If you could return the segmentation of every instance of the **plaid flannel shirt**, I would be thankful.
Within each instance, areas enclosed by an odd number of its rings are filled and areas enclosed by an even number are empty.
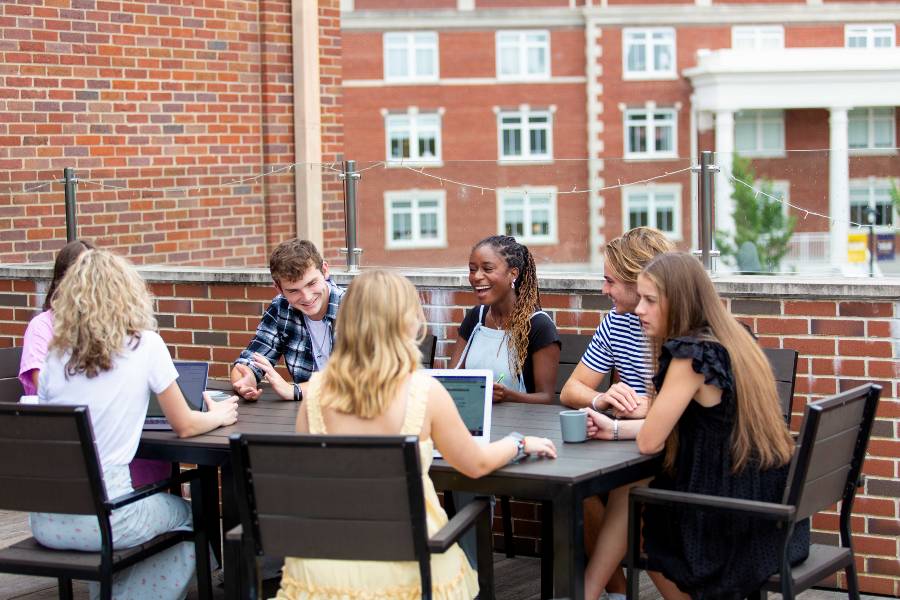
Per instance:
[[[301,312],[292,306],[280,293],[274,299],[264,314],[250,343],[235,362],[249,367],[255,374],[258,383],[264,374],[251,364],[251,355],[255,352],[262,353],[274,366],[283,355],[288,370],[296,383],[306,382],[316,370],[311,337]],[[330,280],[326,280],[329,290],[328,308],[323,320],[329,324],[333,342],[337,312],[344,290],[336,285]]]

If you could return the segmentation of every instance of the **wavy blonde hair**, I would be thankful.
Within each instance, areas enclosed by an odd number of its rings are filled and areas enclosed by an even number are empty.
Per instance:
[[[636,227],[626,232],[621,236],[610,241],[604,246],[603,251],[607,265],[612,270],[614,275],[626,283],[635,284],[638,276],[647,264],[654,258],[663,253],[673,251],[675,247],[662,231],[649,227]]]
[[[53,299],[54,321],[54,334],[49,348],[62,352],[70,351],[71,355],[66,365],[66,375],[83,374],[90,378],[111,369],[115,358],[126,346],[137,347],[142,331],[157,329],[150,293],[144,281],[129,261],[106,250],[92,249],[82,253],[70,267],[61,281]]]
[[[336,326],[335,347],[321,376],[322,404],[338,411],[368,419],[381,415],[398,393],[407,376],[417,370],[421,361],[421,354],[418,345],[425,333],[424,314],[415,288],[405,277],[382,270],[365,272],[355,278],[344,295],[339,310]]]
[[[795,444],[782,417],[773,373],[769,362],[749,332],[725,308],[709,276],[696,258],[686,253],[672,252],[659,255],[647,265],[643,273],[657,288],[661,313],[665,320],[663,336],[651,340],[658,358],[664,340],[685,336],[693,336],[718,342],[728,351],[735,382],[736,418],[731,437],[732,469],[737,473],[750,462],[762,469],[782,466],[790,461]],[[669,470],[673,467],[678,445],[677,427],[666,441],[665,465]]]

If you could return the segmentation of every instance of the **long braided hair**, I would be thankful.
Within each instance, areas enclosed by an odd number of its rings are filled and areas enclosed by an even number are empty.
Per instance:
[[[527,355],[529,336],[531,329],[531,315],[540,309],[540,297],[537,282],[536,269],[533,257],[527,246],[521,244],[512,236],[498,235],[483,239],[474,246],[473,251],[483,246],[487,246],[494,250],[506,263],[509,269],[516,268],[520,271],[513,285],[516,296],[514,307],[505,324],[505,334],[511,342],[510,365],[512,373],[516,376],[520,375]]]

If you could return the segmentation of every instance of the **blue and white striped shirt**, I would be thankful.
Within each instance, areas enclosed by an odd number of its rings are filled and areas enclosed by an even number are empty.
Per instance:
[[[582,363],[593,370],[602,373],[608,373],[614,366],[620,381],[628,385],[640,395],[647,395],[652,374],[651,357],[648,341],[641,328],[639,317],[633,313],[618,314],[614,310],[610,310],[601,322],[582,358]]]

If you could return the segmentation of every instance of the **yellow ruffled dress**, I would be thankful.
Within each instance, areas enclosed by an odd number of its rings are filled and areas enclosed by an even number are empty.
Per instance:
[[[278,600],[417,600],[421,598],[421,588],[418,564],[414,562],[346,561],[286,557]],[[470,600],[478,594],[477,577],[458,544],[454,544],[446,553],[431,555],[432,588],[434,600]],[[428,475],[433,453],[433,441],[429,439],[419,442],[428,533],[432,535],[447,523],[448,519],[438,500],[434,487]],[[414,373],[410,382],[405,419],[400,434],[419,435],[425,416],[429,378],[422,373]],[[327,434],[321,410],[319,379],[314,377],[303,399],[308,413],[310,434]]]

